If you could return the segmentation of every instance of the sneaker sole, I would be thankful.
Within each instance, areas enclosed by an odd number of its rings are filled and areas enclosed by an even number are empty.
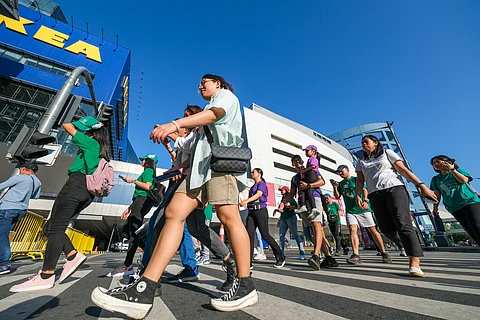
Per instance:
[[[178,283],[195,282],[199,280],[199,279],[198,275],[197,277],[188,277],[181,279],[175,280],[171,280],[171,281],[167,279],[167,282],[171,284]]]
[[[70,273],[69,273],[64,276],[63,275],[63,271],[58,282],[60,284],[64,281],[74,273],[75,273],[80,266],[87,260],[87,258],[85,255],[83,259],[78,261],[76,265],[71,269]]]
[[[320,270],[320,266],[315,263],[314,261],[308,260],[308,265],[315,270]]]
[[[220,311],[228,312],[240,310],[244,308],[255,304],[258,300],[258,295],[256,290],[254,290],[244,297],[240,299],[226,302],[220,299],[212,299],[211,302],[212,307]]]
[[[141,319],[145,318],[151,309],[153,305],[137,303],[133,303],[128,301],[117,299],[111,296],[106,294],[98,287],[94,289],[91,295],[92,302],[101,308],[113,312],[118,312],[126,315],[131,318],[136,319]]]
[[[284,260],[281,265],[278,265],[274,264],[274,267],[277,268],[283,268],[286,262],[286,260]]]
[[[3,271],[0,271],[0,275],[3,275],[12,273],[12,270],[7,270]]]
[[[349,260],[345,261],[349,264],[354,265],[359,265],[363,263],[360,261],[352,262],[354,261],[347,261]]]
[[[50,285],[46,285],[31,287],[21,289],[13,290],[9,289],[11,290],[8,291],[16,293],[21,292],[28,292],[33,291],[44,290],[49,289],[54,287],[54,284]]]
[[[411,272],[408,274],[412,277],[416,277],[423,278],[425,277],[425,275],[420,273],[415,272]]]

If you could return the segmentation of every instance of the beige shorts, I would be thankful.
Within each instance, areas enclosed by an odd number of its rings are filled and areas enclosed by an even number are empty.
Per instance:
[[[202,187],[194,189],[189,189],[189,177],[185,178],[176,191],[176,193],[184,193],[191,197],[199,200],[203,204],[208,203],[213,205],[232,204],[239,204],[239,192],[236,177],[227,173],[213,172],[210,180],[205,183]]]

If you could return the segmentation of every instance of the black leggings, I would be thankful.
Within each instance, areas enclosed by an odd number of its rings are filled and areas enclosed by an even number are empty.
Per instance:
[[[129,246],[124,263],[125,266],[130,266],[133,262],[134,256],[138,247],[145,249],[145,242],[143,239],[142,235],[135,234],[135,231],[143,224],[143,220],[145,216],[151,209],[153,205],[149,197],[145,196],[137,196],[133,201],[131,208],[131,212],[127,220],[129,240]]]
[[[334,239],[335,239],[336,247],[336,251],[339,252],[340,252],[341,249],[346,250],[347,248],[343,235],[341,231],[341,225],[340,225],[336,223],[334,224],[329,224],[329,228]]]
[[[55,201],[52,209],[51,216],[44,229],[44,231],[48,237],[43,268],[42,270],[54,270],[62,250],[66,255],[75,249],[65,232],[68,226],[70,219],[79,213],[93,201],[94,196],[89,193],[86,186],[86,176],[80,172],[75,172],[69,175],[69,178],[59,193]]]
[[[468,205],[459,210],[452,213],[455,218],[461,225],[464,229],[476,243],[478,245],[480,245],[480,203],[476,203],[474,204]]]
[[[308,188],[304,190],[302,190],[298,189],[298,202],[299,206],[301,206],[305,205],[308,211],[310,211],[314,208],[316,208],[316,206],[315,199],[313,194],[315,190],[314,188]],[[302,181],[308,184],[309,183],[313,183],[319,180],[318,174],[317,174],[315,170],[310,170],[305,173],[305,177],[300,181]]]
[[[411,222],[411,218],[408,195],[404,186],[397,186],[386,189],[377,191],[369,194],[369,197],[372,208],[377,218],[378,226],[389,239],[394,239],[397,232],[403,244],[407,255],[415,257],[423,257],[423,252],[421,246]]]
[[[246,227],[250,240],[251,262],[252,264],[253,259],[255,232],[256,228],[258,227],[262,237],[268,244],[271,247],[276,259],[282,259],[283,255],[280,248],[278,244],[273,237],[269,234],[268,221],[268,212],[266,208],[262,208],[257,210],[249,210],[249,213],[247,217]]]

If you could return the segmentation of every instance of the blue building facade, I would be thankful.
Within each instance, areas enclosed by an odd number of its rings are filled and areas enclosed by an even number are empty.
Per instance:
[[[74,69],[79,66],[87,68],[92,78],[97,101],[112,107],[114,111],[108,127],[111,145],[111,155],[113,159],[123,161],[136,158],[132,147],[128,142],[128,115],[129,87],[131,51],[118,45],[74,27],[48,15],[21,5],[19,5],[19,21],[0,14],[0,142],[10,143],[14,140],[24,123],[39,123],[57,92],[62,86]],[[93,106],[89,89],[82,77],[71,93],[82,98],[76,117],[95,114],[97,106]],[[72,154],[75,150],[69,144],[68,137],[61,130],[56,130],[59,143],[64,144],[63,152]],[[127,155],[127,150],[134,154]]]

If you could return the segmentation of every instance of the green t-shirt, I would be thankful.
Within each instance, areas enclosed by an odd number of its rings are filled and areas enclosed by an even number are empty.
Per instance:
[[[151,168],[145,168],[145,169],[141,175],[137,178],[137,181],[142,182],[148,182],[152,183],[151,188],[155,187],[154,186],[153,182],[155,178],[155,173],[153,169]],[[141,189],[137,186],[136,185],[135,190],[132,199],[134,199],[139,196],[148,196],[149,193],[145,190]]]
[[[468,205],[478,203],[480,202],[480,198],[472,189],[469,185],[458,182],[451,172],[444,175],[441,173],[431,179],[430,189],[440,191],[443,198],[443,202],[447,210],[451,213],[459,210]],[[465,170],[459,168],[457,171],[470,179],[472,178]]]
[[[341,209],[338,203],[334,201],[332,201],[329,205],[327,202],[326,210],[327,216],[330,215],[339,216],[339,212]],[[336,224],[340,225],[341,223],[340,219],[339,217]]]
[[[72,142],[75,143],[82,152],[77,153],[75,160],[71,167],[69,168],[68,173],[79,172],[83,174],[91,174],[95,172],[101,159],[99,155],[100,155],[100,146],[98,142],[94,139],[85,135],[82,131],[77,131],[75,135],[72,139]],[[89,173],[85,173],[85,165],[84,156],[86,161]]]
[[[204,215],[205,213],[206,220],[210,220],[210,221],[212,220],[213,212],[213,206],[214,205],[210,204],[206,206],[204,210]]]
[[[281,213],[281,220],[286,220],[292,218],[296,214],[294,210],[295,209],[292,209],[290,210],[285,207],[284,208],[284,212]],[[289,201],[290,206],[294,206],[296,207],[298,205],[294,198]]]
[[[370,203],[367,210],[362,209],[357,206],[355,198],[356,194],[356,177],[351,176],[348,180],[342,180],[339,184],[338,191],[343,197],[345,203],[346,209],[347,214],[358,214],[372,211],[370,208]],[[360,198],[363,200],[363,193]],[[366,186],[364,183],[364,189]]]

